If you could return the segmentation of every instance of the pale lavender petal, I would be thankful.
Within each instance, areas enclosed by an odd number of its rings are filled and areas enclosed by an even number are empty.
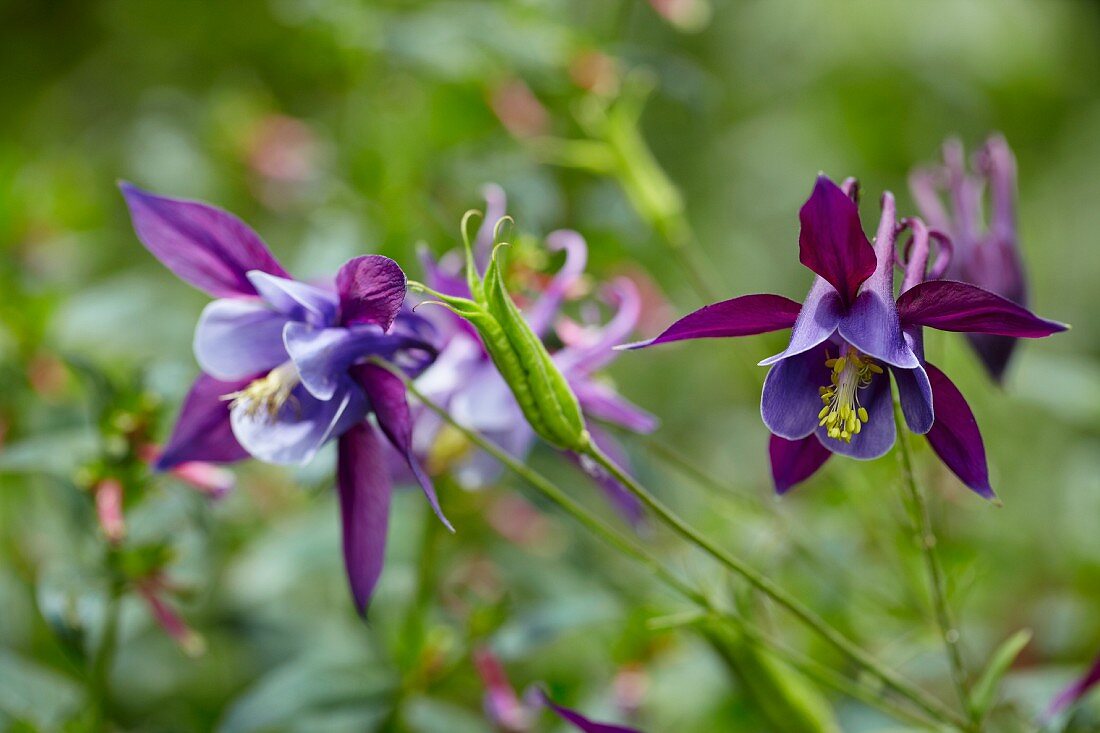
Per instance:
[[[388,330],[399,312],[406,295],[407,282],[405,274],[397,263],[390,258],[379,255],[369,255],[354,258],[343,265],[337,275],[336,286],[340,301],[340,323],[345,326],[363,324],[379,325],[383,330]]]
[[[297,321],[305,321],[316,326],[324,326],[335,325],[338,307],[338,300],[335,293],[289,278],[277,277],[258,271],[249,271],[248,278],[262,298],[275,310]]]
[[[452,416],[460,423],[469,428],[485,432],[494,431],[505,431],[527,423],[510,389],[491,362],[485,362],[471,375],[468,383],[454,396],[450,406]]]
[[[626,345],[621,348],[635,349],[657,344],[690,339],[750,336],[794,327],[804,306],[783,296],[767,294],[753,294],[708,305],[680,319],[655,338],[645,341]],[[822,285],[812,290],[813,304],[807,297],[807,307],[816,310],[824,307],[839,312],[838,299],[834,290],[822,280]],[[836,327],[836,319],[829,315],[831,325],[822,340],[827,338]]]
[[[828,438],[826,427],[817,427],[816,434],[822,444],[832,452],[861,460],[871,460],[885,455],[892,447],[896,438],[896,430],[893,414],[892,398],[889,378],[884,374],[875,376],[869,386],[859,391],[858,396],[861,404],[868,412],[869,421],[863,424],[861,432],[852,437],[851,443],[838,439]]]
[[[391,488],[386,472],[382,470],[383,460],[382,446],[372,427],[363,421],[349,428],[339,439],[337,455],[337,484],[341,517],[343,550],[347,575],[356,608],[361,615],[365,615],[375,586],[382,572],[389,519]]]
[[[643,506],[637,497],[604,469],[589,459],[571,452],[567,454],[596,482],[610,504],[623,519],[636,528],[641,525],[645,517]],[[630,471],[629,459],[620,443],[609,434],[595,426],[590,426],[589,429],[593,442],[618,465]]]
[[[926,326],[943,330],[990,334],[1028,338],[1040,338],[1065,330],[1065,325],[1038,317],[1025,308],[995,294],[971,284],[945,280],[935,280],[922,283],[902,294],[898,300],[898,307],[902,320],[907,324]]]
[[[282,333],[288,317],[274,311],[258,298],[234,298],[215,300],[207,305],[201,315],[194,334],[193,347],[195,358],[203,371],[218,379],[231,380],[266,372],[287,360],[287,352],[283,345]]]
[[[434,290],[442,294],[451,296],[469,298],[470,293],[467,281],[458,274],[458,268],[450,268],[446,267],[443,260],[437,261],[426,246],[417,247],[417,255],[425,275],[424,283]]]
[[[545,243],[551,251],[565,251],[566,259],[563,265],[547,285],[538,299],[525,311],[524,316],[532,330],[541,337],[548,331],[558,313],[565,298],[570,290],[583,275],[587,261],[587,246],[581,234],[571,230],[557,230],[548,235]]]
[[[926,436],[930,445],[943,462],[964,484],[984,498],[994,498],[995,494],[990,486],[984,446],[976,420],[965,399],[954,384],[935,366],[927,363],[926,367],[935,401],[935,422]]]
[[[814,434],[798,440],[789,440],[773,434],[769,442],[769,455],[774,486],[778,494],[783,494],[796,485],[806,480],[816,473],[832,454]]]
[[[1048,719],[1057,715],[1083,698],[1100,682],[1100,658],[1099,656],[1086,673],[1061,691],[1052,701],[1046,713]]]
[[[157,471],[166,471],[181,464],[193,461],[227,463],[247,458],[248,452],[237,442],[230,425],[229,405],[224,396],[240,390],[251,381],[251,377],[233,381],[221,381],[203,373],[196,380],[185,398],[171,435],[154,466]]]
[[[779,361],[770,368],[764,384],[761,401],[761,413],[763,421],[772,433],[791,440],[801,439],[811,434],[818,426],[818,414],[822,406],[819,387],[829,385],[830,369],[824,365],[828,357],[825,348],[820,346]]]
[[[782,352],[759,362],[760,366],[768,366],[787,358],[807,351],[826,341],[835,333],[846,310],[836,290],[822,278],[817,276],[797,316],[787,348]]]
[[[379,426],[393,447],[404,456],[423,491],[433,511],[450,531],[455,530],[442,512],[433,484],[422,468],[419,461],[413,453],[412,436],[412,419],[407,401],[405,385],[402,379],[383,367],[368,363],[355,366],[352,371],[353,379],[363,388]],[[375,470],[385,473],[384,467],[380,464]]]
[[[554,703],[543,691],[542,696],[544,704],[552,710],[561,718],[583,733],[640,733],[637,729],[618,725],[594,722],[577,712]]]
[[[827,177],[821,174],[817,179],[813,192],[800,211],[801,230],[799,238],[800,262],[831,284],[845,304],[853,302],[861,284],[875,271],[875,254],[863,231],[857,206],[847,194]]]
[[[919,366],[913,369],[891,369],[892,373],[898,388],[900,405],[908,427],[913,433],[926,434],[931,428],[935,419],[932,389],[925,367]]]
[[[619,395],[610,386],[588,379],[581,379],[569,382],[585,415],[589,417],[618,425],[636,433],[649,433],[655,430],[659,423],[658,417],[638,407]]]
[[[580,329],[584,337],[576,343],[571,343],[554,354],[554,359],[565,374],[588,374],[609,364],[616,356],[615,347],[633,331],[641,314],[641,296],[636,285],[629,278],[621,277],[612,281],[606,289],[605,298],[618,308],[616,313],[602,328],[592,331]]]
[[[147,249],[175,274],[183,280],[216,298],[255,295],[256,291],[245,274],[253,269],[284,277],[288,275],[255,232],[237,217],[221,209],[199,202],[156,196],[123,181],[120,186],[129,208],[135,232]]]
[[[349,384],[344,386],[329,400],[319,400],[300,385],[293,390],[291,396],[273,419],[263,415],[248,416],[243,406],[234,407],[230,412],[233,433],[244,448],[257,459],[274,464],[301,465],[309,462],[325,442],[338,436],[367,415],[367,401],[361,389]]]
[[[931,228],[946,232],[951,232],[950,219],[939,192],[940,186],[940,179],[944,172],[940,169],[926,169],[914,170],[909,177],[909,186],[911,194],[921,215],[928,223]]]

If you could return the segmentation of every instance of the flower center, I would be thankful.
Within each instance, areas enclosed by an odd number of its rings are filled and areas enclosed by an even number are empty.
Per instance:
[[[293,389],[300,383],[300,377],[293,362],[289,361],[269,371],[267,375],[248,384],[244,389],[224,395],[220,399],[230,402],[230,409],[241,409],[247,417],[254,419],[258,417],[266,422],[273,421],[283,406],[289,401],[296,402],[292,394]]]
[[[859,391],[869,386],[874,374],[883,374],[883,369],[873,362],[868,356],[861,354],[852,346],[845,346],[837,358],[828,358],[824,365],[831,369],[831,385],[818,388],[824,405],[819,414],[819,426],[826,426],[828,438],[851,442],[852,436],[860,433],[863,424],[869,421],[867,410],[859,404]]]

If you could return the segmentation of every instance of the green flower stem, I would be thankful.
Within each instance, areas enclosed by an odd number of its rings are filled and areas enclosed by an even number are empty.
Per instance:
[[[88,704],[94,723],[100,726],[110,718],[110,688],[109,681],[111,668],[117,645],[122,588],[117,582],[112,582],[104,613],[102,630],[97,648],[89,663],[86,681]]]
[[[446,410],[423,395],[405,375],[390,365],[385,365],[395,374],[403,379],[409,392],[425,406],[461,433],[469,440],[523,479],[587,529],[610,545],[652,571],[659,580],[705,610],[735,621],[741,630],[785,658],[791,656],[760,633],[726,612],[718,610],[710,599],[671,572],[656,558],[588,511],[551,482],[475,432],[455,421]],[[936,700],[886,669],[820,619],[819,625],[841,640],[847,654],[857,661],[868,659],[862,665],[870,670],[897,692],[907,698],[935,719],[965,728],[965,723],[952,711]],[[914,714],[904,710],[865,686],[858,697],[902,719],[912,719]],[[614,473],[623,474],[619,468],[604,457],[606,467]],[[843,683],[836,680],[842,676],[832,673],[833,687]],[[788,662],[795,666],[803,666],[793,660]],[[808,609],[804,613],[816,618]],[[852,682],[847,687],[860,684]]]
[[[650,509],[661,521],[687,541],[701,549],[729,570],[740,576],[785,609],[841,652],[877,677],[894,690],[937,719],[952,723],[964,730],[973,730],[972,725],[939,700],[913,685],[880,662],[788,592],[738,558],[706,538],[642,486],[595,445],[590,444],[586,454],[606,470]]]
[[[934,614],[946,651],[954,684],[964,709],[968,711],[975,726],[980,725],[974,716],[970,702],[966,671],[959,643],[959,634],[946,599],[945,575],[935,548],[936,541],[927,504],[915,477],[908,431],[899,402],[895,396],[894,405],[894,416],[897,429],[898,453],[904,487],[916,538],[924,560],[929,579],[930,592]]]

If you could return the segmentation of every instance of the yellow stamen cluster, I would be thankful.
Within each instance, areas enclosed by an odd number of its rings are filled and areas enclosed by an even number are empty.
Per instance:
[[[874,375],[883,373],[883,369],[865,355],[861,355],[856,349],[849,347],[838,357],[826,359],[825,366],[831,369],[831,385],[818,388],[824,405],[819,414],[819,426],[827,427],[827,437],[851,443],[852,436],[860,433],[863,425],[869,421],[867,410],[860,405],[858,391],[869,386]]]
[[[230,402],[230,409],[242,409],[245,415],[251,419],[259,418],[265,421],[273,421],[286,402],[295,402],[292,392],[300,380],[297,370],[292,362],[288,362],[271,370],[267,375],[248,384],[244,389],[224,395],[220,399]]]

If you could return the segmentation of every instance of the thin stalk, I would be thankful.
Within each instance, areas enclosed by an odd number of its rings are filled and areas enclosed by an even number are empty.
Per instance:
[[[98,646],[89,664],[86,682],[89,706],[96,724],[100,725],[108,719],[110,707],[110,695],[109,682],[110,672],[117,644],[121,595],[121,588],[112,583],[106,607],[104,611],[103,625]]]
[[[596,446],[590,443],[587,454],[629,490],[663,522],[672,530],[769,597],[845,655],[872,673],[897,692],[937,719],[948,721],[964,730],[972,730],[971,724],[939,700],[913,685],[880,662],[788,592],[732,554],[705,537],[641,485]]]
[[[526,481],[543,495],[587,529],[613,547],[652,571],[657,578],[692,602],[707,611],[729,617],[728,613],[718,610],[711,600],[667,569],[662,562],[603,521],[594,516],[550,481],[525,465],[476,432],[460,424],[443,408],[428,398],[400,371],[387,365],[393,373],[404,381],[409,392],[425,406],[462,434],[476,446],[490,455],[511,471]],[[965,722],[941,703],[886,669],[821,620],[820,625],[829,630],[854,652],[845,650],[848,655],[875,673],[885,683],[935,719],[966,729]],[[895,705],[869,692],[860,699],[867,701],[873,698],[876,706],[888,713],[895,714]],[[738,620],[739,627],[767,643],[765,635]],[[609,471],[614,464],[608,461],[606,466]],[[870,660],[870,664],[861,661],[860,656]],[[786,656],[782,650],[777,647],[777,653]],[[808,608],[806,613],[815,618]]]
[[[951,675],[963,708],[967,711],[975,725],[979,725],[971,708],[966,669],[961,654],[959,633],[954,622],[946,597],[945,575],[936,548],[936,541],[927,504],[915,476],[907,428],[899,401],[894,399],[894,415],[898,436],[898,453],[902,476],[907,495],[913,526],[927,571],[934,614],[950,665]]]

